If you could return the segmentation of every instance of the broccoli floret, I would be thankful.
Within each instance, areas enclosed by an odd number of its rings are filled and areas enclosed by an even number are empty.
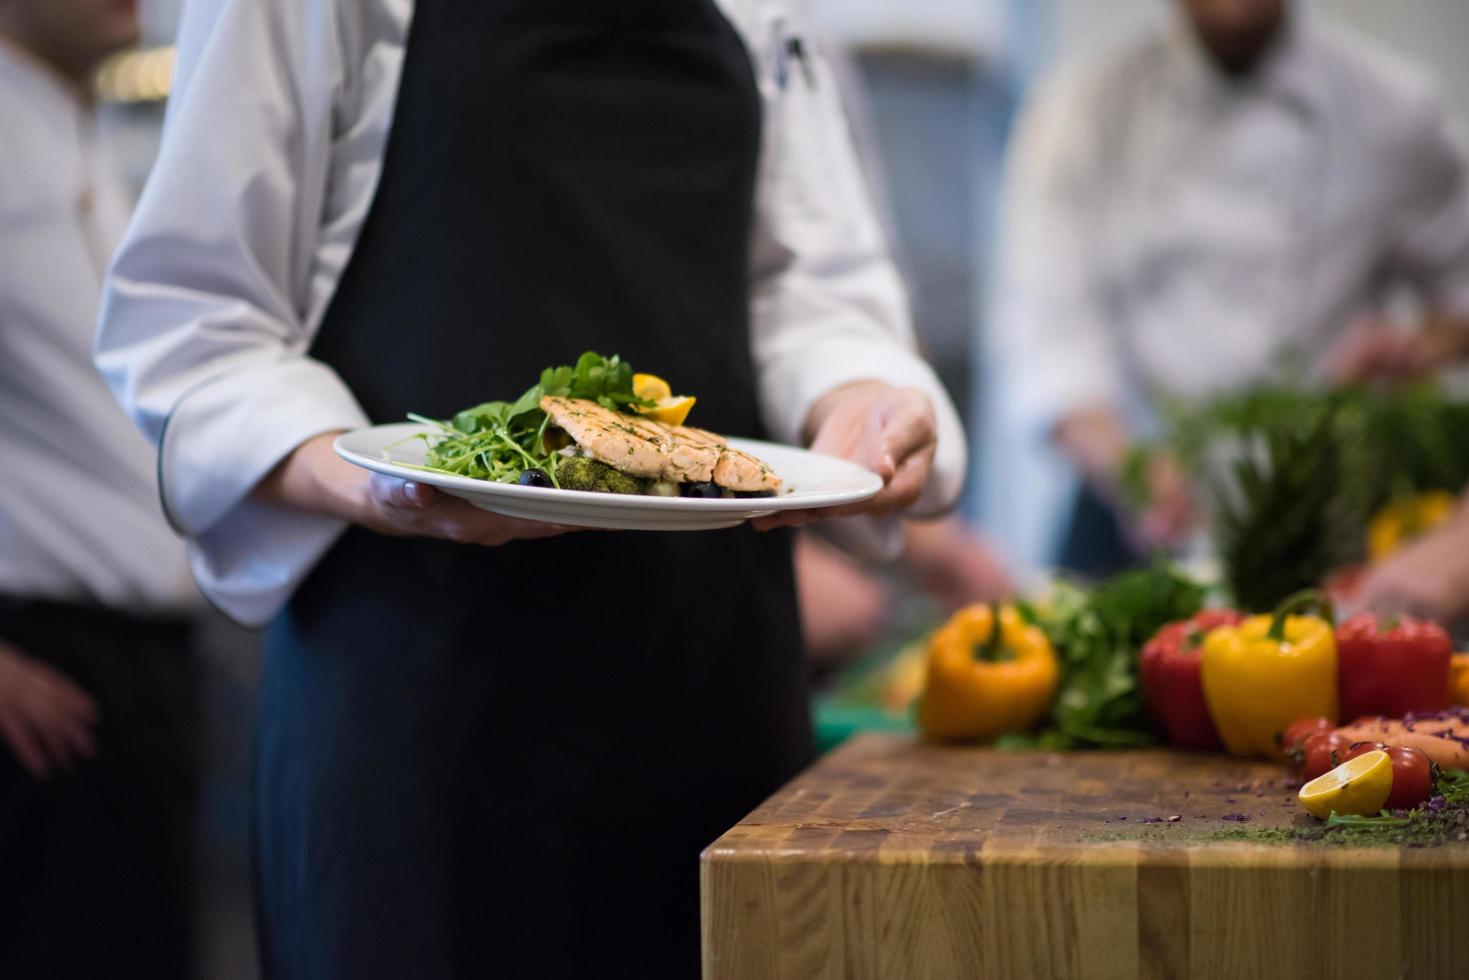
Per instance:
[[[570,457],[559,462],[556,473],[557,481],[563,489],[597,492],[639,495],[646,492],[647,482],[617,470],[599,461],[585,457]]]

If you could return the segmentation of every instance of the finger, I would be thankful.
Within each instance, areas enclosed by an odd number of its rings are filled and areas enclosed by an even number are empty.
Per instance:
[[[77,719],[73,720],[63,728],[63,734],[69,742],[73,758],[92,759],[96,757],[97,749],[94,734],[90,724]]]
[[[494,546],[514,540],[554,537],[573,531],[586,529],[573,526],[511,518],[481,509],[465,501],[445,496],[433,511],[434,520],[431,532],[437,536],[464,543],[481,544]]]
[[[1361,381],[1368,368],[1370,359],[1370,353],[1361,338],[1356,338],[1342,348],[1330,372],[1334,376],[1339,380],[1346,382]]]
[[[40,747],[25,724],[14,716],[0,716],[0,735],[23,768],[37,779],[46,779],[49,774],[49,766],[46,758]]]
[[[401,510],[423,510],[440,501],[443,495],[431,486],[415,481],[406,481],[380,474],[373,474],[371,485],[371,494],[383,505]]]
[[[934,453],[932,445],[905,460],[889,483],[876,497],[857,508],[854,512],[882,515],[905,509],[913,505],[918,499],[928,479]]]
[[[931,447],[936,440],[935,424],[931,409],[926,410],[910,407],[896,414],[884,429],[883,436],[886,451],[897,467],[901,467],[909,458]]]
[[[66,741],[71,758],[94,758],[96,754],[96,746],[93,728],[94,722],[78,712],[60,715],[57,720],[57,732]]]
[[[30,720],[30,728],[35,740],[49,760],[52,769],[69,769],[76,755],[69,730],[72,726],[68,722],[66,716],[58,713],[47,713],[44,709]]]
[[[896,470],[896,464],[885,444],[884,432],[885,421],[877,411],[869,411],[855,428],[840,418],[834,419],[818,433],[811,447],[812,451],[850,460],[873,471],[886,483]]]
[[[1364,609],[1380,616],[1395,616],[1409,614],[1414,603],[1389,581],[1374,581],[1370,579],[1361,586],[1358,601]]]
[[[889,487],[890,501],[895,508],[906,508],[916,503],[927,483],[931,470],[934,450],[930,447],[906,459]]]
[[[60,676],[56,674],[49,682],[42,685],[39,696],[43,699],[38,706],[38,716],[33,725],[41,731],[54,758],[60,763],[68,763],[79,756],[89,758],[95,756],[95,745],[91,729],[98,717],[96,705],[90,697]]]
[[[36,667],[36,678],[41,695],[53,702],[61,709],[87,723],[95,723],[99,716],[97,705],[90,695],[65,676],[39,663]]]
[[[842,516],[847,512],[847,508],[833,507],[784,511],[751,519],[750,523],[755,531],[767,531],[785,527],[797,527],[838,516]]]

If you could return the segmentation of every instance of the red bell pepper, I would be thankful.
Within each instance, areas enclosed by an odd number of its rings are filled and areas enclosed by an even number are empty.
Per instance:
[[[1141,653],[1140,672],[1144,698],[1155,723],[1172,743],[1181,748],[1206,751],[1220,749],[1222,744],[1205,702],[1200,673],[1200,651],[1205,634],[1220,626],[1237,625],[1245,617],[1236,611],[1224,609],[1203,610],[1192,618],[1166,625],[1145,645]]]
[[[1430,713],[1446,710],[1450,704],[1450,664],[1453,651],[1450,637],[1442,627],[1432,622],[1403,617],[1380,623],[1375,615],[1363,612],[1343,622],[1337,629],[1340,716],[1345,722],[1376,714],[1398,719],[1412,713]]]

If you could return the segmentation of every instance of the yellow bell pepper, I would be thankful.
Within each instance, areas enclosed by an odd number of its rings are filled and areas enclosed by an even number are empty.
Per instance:
[[[1233,755],[1275,758],[1281,754],[1277,738],[1292,722],[1305,717],[1323,717],[1337,721],[1337,651],[1330,609],[1321,594],[1312,590],[1289,598],[1271,615],[1253,616],[1237,626],[1222,626],[1210,632],[1203,643],[1201,677],[1206,703],[1225,746]],[[1315,606],[1324,616],[1293,615],[1298,611]]]
[[[1408,541],[1445,523],[1456,510],[1458,502],[1454,495],[1444,491],[1432,491],[1392,501],[1382,508],[1370,521],[1367,530],[1367,549],[1369,559],[1375,562],[1384,559]]]
[[[918,725],[927,736],[939,739],[986,739],[1008,732],[1021,732],[1031,727],[1046,711],[1059,683],[1059,663],[1051,644],[1040,629],[1026,622],[1014,607],[975,605],[960,610],[928,640],[927,679],[917,710]]]

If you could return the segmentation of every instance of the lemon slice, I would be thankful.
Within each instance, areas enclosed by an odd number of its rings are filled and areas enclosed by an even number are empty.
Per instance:
[[[1299,792],[1298,797],[1304,808],[1314,816],[1324,820],[1333,812],[1345,815],[1369,816],[1378,813],[1386,802],[1393,785],[1392,764],[1388,755],[1379,749],[1353,758],[1325,774],[1306,783]]]
[[[695,397],[691,396],[662,397],[655,401],[655,407],[643,410],[644,415],[652,419],[673,426],[683,425],[696,401]]]
[[[658,401],[672,397],[672,391],[670,385],[660,377],[650,374],[637,373],[633,375],[632,383],[634,394],[641,398],[651,401]]]

